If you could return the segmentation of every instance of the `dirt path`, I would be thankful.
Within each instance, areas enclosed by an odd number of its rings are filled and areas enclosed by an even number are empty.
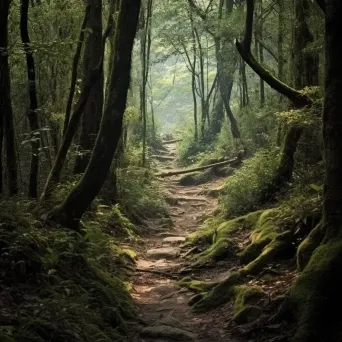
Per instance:
[[[180,186],[177,181],[180,177],[174,176],[163,180],[163,185],[172,198],[173,205],[169,205],[169,209],[173,224],[171,228],[164,229],[152,236],[148,235],[143,237],[144,244],[138,248],[137,273],[134,280],[133,292],[132,294],[140,311],[140,317],[149,325],[142,334],[134,338],[134,342],[167,342],[172,341],[229,342],[234,340],[229,338],[227,323],[231,310],[226,306],[204,314],[196,314],[192,313],[187,303],[193,294],[184,289],[179,289],[176,284],[178,278],[168,275],[176,270],[180,270],[186,265],[186,261],[182,256],[186,251],[179,246],[184,242],[186,236],[198,228],[206,217],[217,208],[217,200],[206,196],[202,195],[204,189],[210,189],[218,187],[223,183],[224,179],[218,179],[203,186]],[[221,273],[217,268],[201,272],[197,277],[207,281],[222,279],[227,276],[227,265],[222,265]],[[171,169],[175,167],[171,157],[175,157],[175,145],[169,145],[164,160],[160,162],[160,168],[165,169]]]

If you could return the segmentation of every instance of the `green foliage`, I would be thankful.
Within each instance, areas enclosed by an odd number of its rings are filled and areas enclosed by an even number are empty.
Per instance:
[[[154,217],[165,217],[167,213],[166,205],[160,189],[155,177],[150,170],[143,168],[131,166],[127,168],[117,170],[119,200],[120,206],[126,216],[133,220],[135,222],[141,222],[146,219]]]
[[[57,230],[38,227],[30,214],[23,214],[28,208],[29,203],[7,201],[0,204],[0,246],[1,255],[0,268],[3,275],[1,299],[2,303],[1,314],[8,318],[8,324],[0,329],[0,335],[17,342],[70,341],[119,341],[129,328],[129,320],[134,320],[134,311],[128,291],[129,285],[126,279],[126,269],[132,266],[132,256],[130,252],[122,250],[110,236],[102,231],[100,225],[103,220],[103,215],[97,215],[98,219],[93,221],[85,221],[82,234],[62,229]],[[118,209],[114,208],[116,215]]]
[[[258,209],[260,198],[266,186],[271,180],[278,166],[279,156],[279,149],[275,148],[271,150],[263,150],[259,151],[251,158],[245,161],[242,167],[232,176],[227,179],[223,193],[220,198],[220,202],[222,209],[222,214],[227,217],[235,217]]]

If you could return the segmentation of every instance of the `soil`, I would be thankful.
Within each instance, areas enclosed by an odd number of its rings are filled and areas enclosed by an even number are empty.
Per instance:
[[[187,302],[194,294],[177,286],[177,279],[181,279],[184,275],[178,274],[189,265],[189,261],[181,256],[187,253],[186,249],[180,247],[185,237],[190,233],[198,229],[206,218],[210,217],[218,207],[218,199],[202,195],[208,190],[218,188],[224,183],[225,178],[217,178],[204,185],[196,186],[181,186],[178,182],[180,176],[172,176],[160,181],[172,200],[169,205],[169,212],[172,219],[172,226],[152,235],[143,236],[144,245],[138,248],[137,271],[134,282],[132,295],[139,309],[140,318],[150,326],[169,325],[194,334],[195,341],[202,342],[215,341],[219,342],[238,341],[229,336],[228,327],[232,311],[229,304],[212,311],[202,314],[194,314]],[[226,262],[222,262],[214,268],[202,269],[188,275],[195,279],[210,281],[222,280],[227,276],[232,265]],[[159,167],[165,170],[175,169],[175,162],[168,157],[175,157],[175,144],[169,144],[163,158],[159,158]],[[166,338],[162,336],[156,338],[135,336],[134,341],[139,342],[165,342],[177,340],[190,341],[189,337],[180,338],[176,336]]]
[[[195,294],[178,286],[176,282],[186,276],[196,279],[210,282],[224,280],[232,270],[238,267],[236,260],[226,260],[215,263],[214,267],[204,267],[197,269],[189,268],[191,262],[188,255],[190,247],[186,248],[182,246],[187,235],[200,227],[205,219],[213,215],[218,208],[218,199],[204,195],[213,192],[209,190],[221,188],[226,179],[217,177],[204,185],[184,186],[179,184],[180,175],[161,179],[160,183],[167,194],[172,225],[168,225],[159,220],[149,221],[149,228],[142,237],[143,244],[139,244],[133,247],[138,253],[137,268],[133,281],[132,295],[138,308],[139,316],[146,326],[141,333],[130,338],[129,342],[169,342],[174,341],[227,342],[287,341],[291,327],[285,322],[274,324],[268,323],[268,317],[272,317],[280,307],[269,304],[278,303],[278,299],[283,297],[297,275],[290,262],[270,265],[269,271],[273,271],[273,275],[266,278],[259,277],[251,279],[249,283],[261,286],[269,296],[270,301],[263,310],[266,315],[267,319],[254,327],[242,327],[241,331],[232,321],[233,312],[232,303],[227,303],[213,310],[203,313],[194,313],[188,303]],[[176,169],[175,156],[175,143],[167,144],[162,156],[156,161],[158,172]],[[242,236],[242,241],[247,238]]]

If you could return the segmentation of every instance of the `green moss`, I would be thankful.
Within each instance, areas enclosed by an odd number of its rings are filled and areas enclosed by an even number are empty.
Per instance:
[[[216,283],[218,282],[207,282],[196,280],[194,280],[189,277],[185,277],[178,282],[178,286],[187,288],[192,291],[196,293],[200,293],[209,291],[211,289],[218,284]]]
[[[266,296],[265,292],[263,291],[261,287],[257,286],[254,286],[243,285],[235,287],[236,296],[234,308],[236,314],[237,313],[243,309],[246,305],[255,305],[259,304],[260,300]]]
[[[322,224],[323,223],[319,223],[302,242],[298,248],[297,251],[297,266],[300,271],[302,271],[308,263],[314,251],[319,245],[323,239],[325,235],[325,230]]]
[[[216,286],[208,293],[204,295],[202,299],[194,304],[193,309],[196,312],[200,312],[205,311],[223,304],[227,302],[233,298],[236,293],[236,285],[240,284],[243,279],[245,275],[244,270],[235,272],[228,276],[225,280],[221,282]]]
[[[297,342],[322,341],[338,341],[340,338],[341,319],[339,314],[342,303],[342,294],[341,290],[342,276],[342,239],[339,237],[318,247],[313,254],[307,266],[302,273],[297,279],[290,292],[289,301],[290,308],[297,316],[298,327],[292,341]]]
[[[278,235],[267,245],[263,249],[260,255],[255,259],[244,267],[245,271],[249,274],[255,274],[261,271],[265,266],[271,262],[283,251],[290,247],[292,242],[293,234],[290,230],[286,232]]]
[[[211,169],[200,172],[195,172],[188,174],[182,176],[179,181],[179,184],[183,186],[188,186],[205,184],[205,183],[209,182],[214,179],[215,175]]]
[[[246,263],[250,262],[259,256],[265,246],[267,246],[279,233],[279,227],[277,226],[279,213],[277,209],[269,209],[262,212],[259,218],[251,235],[251,241],[252,243],[245,248],[240,255],[240,259],[242,263]]]
[[[212,246],[203,252],[198,255],[196,264],[201,264],[212,261],[219,261],[229,257],[233,257],[235,255],[236,251],[236,247],[233,241],[233,240],[225,238],[221,238],[215,242]]]

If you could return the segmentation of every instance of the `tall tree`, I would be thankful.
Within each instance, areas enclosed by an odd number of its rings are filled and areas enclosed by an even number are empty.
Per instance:
[[[103,106],[104,87],[103,70],[100,70],[101,75],[93,86],[88,98],[81,121],[81,132],[78,145],[79,145],[79,153],[76,158],[74,169],[74,173],[84,173],[90,159],[91,152],[94,145],[99,128],[102,114]],[[100,62],[102,57],[102,0],[88,0],[88,5],[90,6],[89,17],[86,28],[88,32],[87,38],[85,44],[83,62],[83,74],[86,75],[92,72]]]
[[[341,307],[342,297],[340,286],[342,279],[341,273],[342,261],[342,177],[342,142],[341,138],[342,132],[342,118],[341,114],[342,102],[342,52],[340,48],[342,31],[342,2],[338,0],[326,0],[325,39],[325,89],[323,123],[324,156],[325,162],[325,175],[322,230],[324,231],[322,243],[313,254],[308,265],[296,281],[290,295],[290,300],[298,315],[297,319],[298,325],[297,330],[293,338],[294,342],[324,341],[329,342],[339,341],[341,337],[341,317],[335,313]]]
[[[292,88],[281,81],[274,76],[263,66],[256,60],[251,51],[251,46],[253,31],[254,9],[254,0],[247,0],[247,9],[245,33],[243,41],[236,41],[236,46],[241,56],[252,69],[267,83],[274,89],[289,99],[296,108],[301,108],[312,105],[312,99],[308,96]],[[279,166],[273,179],[265,191],[265,200],[267,200],[280,188],[291,179],[293,171],[294,161],[294,155],[296,151],[298,142],[302,132],[302,126],[292,126],[288,131],[285,138],[283,149]]]
[[[107,98],[99,132],[89,164],[81,180],[70,193],[62,204],[54,209],[49,216],[52,220],[60,222],[73,229],[78,229],[80,219],[89,206],[100,191],[104,183],[109,170],[116,150],[120,140],[123,120],[130,80],[131,58],[135,35],[139,18],[140,4],[140,0],[121,0],[117,12],[116,32],[114,45],[115,49],[115,58],[110,77],[109,91],[110,95]]]
[[[106,40],[113,28],[113,18],[111,14],[108,20],[106,29],[102,37],[101,50],[102,54],[99,62],[95,69],[93,69],[91,73],[87,74],[87,77],[83,85],[80,96],[75,106],[66,131],[63,137],[63,140],[57,154],[53,165],[51,169],[42,193],[40,199],[41,203],[46,197],[50,195],[54,185],[59,182],[60,178],[70,146],[76,133],[90,93],[94,85],[101,76],[102,75],[105,44]]]
[[[151,40],[152,14],[152,10],[153,0],[147,0],[142,2],[143,5],[141,9],[142,32],[141,33],[141,52],[140,50],[141,64],[142,80],[140,92],[140,107],[141,117],[143,125],[143,140],[142,165],[145,166],[146,156],[147,134],[147,87],[148,79],[150,68],[150,60]]]
[[[31,132],[31,165],[29,183],[28,196],[32,198],[37,198],[38,194],[38,183],[39,161],[40,133],[39,129],[38,112],[37,114],[38,106],[36,83],[36,78],[35,63],[29,37],[28,22],[29,0],[21,0],[20,33],[23,46],[26,58],[28,83],[29,103],[29,108],[27,112],[28,119]]]
[[[3,134],[5,138],[6,166],[8,181],[9,195],[14,195],[18,193],[17,167],[14,132],[13,119],[13,113],[11,99],[11,90],[10,73],[8,59],[8,18],[11,0],[0,0],[0,109],[1,131],[1,146],[3,139]],[[1,191],[2,189],[2,171],[1,173]],[[2,147],[0,153],[2,157]],[[1,165],[1,172],[2,170],[2,163]]]
[[[309,28],[307,21],[310,15],[310,2],[307,0],[294,0],[294,4],[295,18],[293,56],[294,54],[294,85],[296,89],[302,89],[307,86],[317,86],[319,82],[319,77],[318,73],[319,69],[319,55],[311,53],[309,49],[314,40],[314,38]]]

